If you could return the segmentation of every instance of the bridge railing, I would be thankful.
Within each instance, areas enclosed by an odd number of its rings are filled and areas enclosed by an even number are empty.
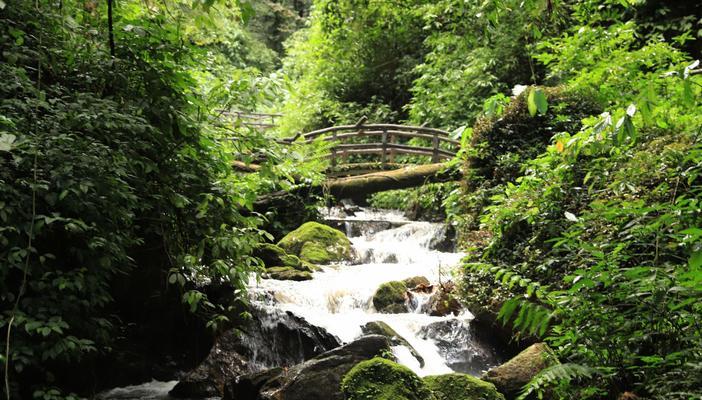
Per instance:
[[[224,110],[220,112],[220,117],[241,121],[241,125],[262,131],[277,127],[276,119],[278,119],[283,116],[282,114],[272,113],[262,113],[238,110],[224,111]]]
[[[421,155],[431,157],[432,162],[436,163],[444,159],[450,159],[456,155],[460,142],[450,138],[450,134],[443,130],[419,126],[410,126],[394,124],[364,124],[363,118],[358,124],[337,126],[321,129],[301,135],[308,144],[322,135],[325,141],[341,142],[332,146],[330,156],[332,168],[336,166],[339,157],[345,160],[351,155],[364,154],[381,154],[381,164],[394,163],[396,154]],[[431,140],[431,147],[420,146],[398,143],[400,138],[419,138]],[[373,137],[380,137],[380,142],[364,143],[342,143],[348,140],[363,137]],[[448,143],[451,149],[442,148],[441,143]]]

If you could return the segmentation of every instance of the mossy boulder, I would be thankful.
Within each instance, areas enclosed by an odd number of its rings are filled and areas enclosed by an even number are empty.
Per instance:
[[[277,245],[288,253],[296,255],[305,261],[316,264],[327,264],[333,262],[350,260],[352,256],[352,250],[351,243],[344,233],[328,226],[315,222],[307,222],[284,237]]]
[[[425,363],[423,358],[417,351],[405,338],[400,335],[391,327],[386,323],[382,321],[373,321],[366,324],[362,327],[362,332],[365,334],[375,334],[387,337],[392,345],[402,345],[409,349],[410,353],[416,358],[422,368],[424,367]]]
[[[266,273],[268,277],[272,279],[283,280],[288,280],[299,281],[310,280],[313,278],[310,272],[306,271],[302,271],[291,267],[271,267],[266,269]]]
[[[403,281],[390,281],[380,285],[373,296],[372,301],[377,312],[384,313],[404,313],[409,311],[406,304],[408,287]]]
[[[293,266],[291,265],[285,265],[283,259],[288,255],[285,250],[278,246],[274,244],[268,243],[263,243],[258,246],[254,252],[254,255],[259,258],[263,261],[264,265],[272,267],[273,266]]]
[[[423,378],[426,385],[433,393],[437,400],[505,400],[505,397],[499,393],[494,385],[467,374],[452,373],[442,375],[428,376]]]
[[[483,377],[484,380],[494,384],[499,391],[509,397],[514,397],[520,392],[521,388],[542,370],[552,365],[557,362],[557,358],[551,349],[545,343],[537,343],[532,345],[507,362],[497,367],[490,369]]]
[[[341,383],[341,390],[347,400],[435,400],[434,396],[422,380],[408,368],[383,358],[376,357],[372,359],[358,363],[345,375]]]

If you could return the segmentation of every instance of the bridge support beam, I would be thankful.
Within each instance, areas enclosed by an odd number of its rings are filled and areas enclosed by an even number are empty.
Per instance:
[[[372,193],[389,190],[420,186],[425,183],[451,181],[460,179],[461,174],[458,168],[447,168],[447,163],[435,163],[433,164],[411,166],[391,171],[378,172],[349,177],[328,179],[325,184],[328,191],[337,198],[344,198],[361,199]]]

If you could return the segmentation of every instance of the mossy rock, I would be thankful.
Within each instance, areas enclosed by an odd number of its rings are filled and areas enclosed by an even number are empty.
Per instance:
[[[520,392],[521,388],[542,370],[557,363],[557,358],[554,352],[544,343],[537,343],[532,345],[507,362],[497,367],[490,369],[483,377],[484,380],[494,384],[499,391],[509,397],[515,396]]]
[[[341,383],[341,390],[347,400],[437,400],[422,380],[408,368],[388,360],[377,357],[372,359],[358,363],[345,375]]]
[[[279,280],[288,280],[299,281],[310,280],[313,278],[310,272],[305,271],[301,271],[291,267],[282,267],[271,267],[266,269],[266,273],[269,278]]]
[[[430,282],[429,281],[426,277],[422,276],[414,276],[416,277],[412,277],[404,279],[403,281],[408,289],[412,289],[417,287],[430,286]]]
[[[283,265],[282,259],[288,254],[282,248],[274,244],[268,243],[263,243],[258,246],[254,252],[255,256],[261,259],[266,266],[274,266]]]
[[[344,233],[328,226],[315,222],[307,222],[284,237],[277,245],[288,253],[299,256],[302,260],[317,264],[327,264],[333,262],[350,260],[352,256],[352,252],[351,243]]]
[[[442,375],[428,376],[423,378],[426,385],[433,393],[437,400],[505,400],[505,397],[499,393],[494,385],[467,374],[452,373]]]
[[[401,281],[390,281],[380,285],[373,296],[372,301],[377,312],[384,313],[402,313],[409,312],[405,302],[406,300],[407,285]]]
[[[416,359],[419,363],[421,368],[424,368],[425,362],[423,358],[417,351],[404,337],[400,335],[391,327],[386,323],[382,321],[372,321],[362,326],[362,332],[365,334],[377,334],[388,338],[391,344],[405,346]]]
[[[315,272],[320,271],[323,269],[317,265],[307,261],[303,260],[301,260],[300,265],[297,269],[302,271],[311,272]]]

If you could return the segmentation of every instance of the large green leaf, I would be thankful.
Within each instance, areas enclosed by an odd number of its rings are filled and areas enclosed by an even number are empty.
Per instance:
[[[537,112],[542,115],[546,113],[548,109],[548,105],[547,98],[545,94],[542,89],[537,88],[533,88],[529,93],[527,101],[528,110],[531,116],[536,116]]]

